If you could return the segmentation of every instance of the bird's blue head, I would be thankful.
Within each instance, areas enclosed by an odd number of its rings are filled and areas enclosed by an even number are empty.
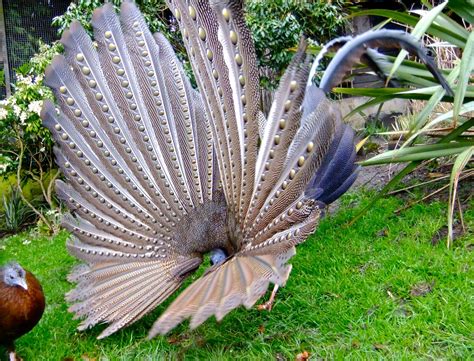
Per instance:
[[[10,263],[5,266],[3,272],[3,280],[6,285],[13,286],[17,286],[21,287],[26,290],[28,289],[26,278],[26,273],[24,269],[17,263]]]
[[[225,251],[223,249],[219,248],[214,248],[216,249],[211,250],[210,254],[210,258],[211,264],[212,266],[220,264],[224,262],[227,257],[227,255]]]

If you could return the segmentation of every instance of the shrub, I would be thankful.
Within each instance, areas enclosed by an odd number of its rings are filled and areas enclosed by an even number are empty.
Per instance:
[[[52,45],[40,44],[40,51],[32,58],[30,62],[17,69],[17,81],[14,87],[13,95],[0,102],[0,175],[10,172],[16,172],[20,162],[27,173],[36,174],[41,170],[46,171],[53,166],[52,149],[53,142],[49,131],[43,127],[40,116],[43,100],[53,98],[52,92],[42,82],[45,69],[53,57],[60,50],[60,45],[56,43]]]
[[[27,204],[25,204],[17,187],[12,187],[8,195],[4,194],[2,197],[3,209],[3,216],[4,224],[2,224],[0,228],[8,233],[14,233],[20,231],[27,221],[31,221],[34,217],[34,213]]]
[[[332,2],[320,1],[306,1],[291,0],[287,1],[261,0],[248,0],[246,4],[247,15],[246,19],[254,40],[257,55],[260,66],[267,70],[261,80],[263,86],[272,88],[276,86],[280,77],[288,65],[294,53],[294,49],[303,35],[307,37],[317,44],[323,44],[339,33],[344,23],[341,3],[337,1]]]
[[[23,194],[21,183],[32,179],[41,190],[43,200],[47,202],[49,207],[53,207],[52,183],[59,173],[54,170],[53,141],[49,130],[43,127],[40,115],[44,99],[52,99],[53,95],[50,89],[43,85],[43,75],[46,68],[52,59],[61,49],[60,43],[53,43],[52,45],[40,44],[40,50],[30,61],[17,69],[17,81],[14,87],[14,93],[0,103],[0,175],[5,177],[13,172],[16,176],[17,194],[27,206],[43,220],[43,213],[35,207]],[[50,225],[48,221],[44,218],[44,223]]]
[[[474,22],[474,16],[467,10],[466,5],[458,1],[446,1],[431,9],[414,11],[414,15],[388,10],[368,10],[359,12],[355,15],[375,15],[389,18],[413,28],[412,35],[418,38],[425,36],[438,39],[437,43],[443,45],[437,49],[452,49],[452,54],[460,54],[456,61],[441,65],[443,74],[454,91],[454,96],[449,96],[424,67],[413,61],[405,60],[406,52],[402,51],[397,58],[384,56],[379,63],[383,65],[383,71],[390,77],[396,72],[397,79],[410,88],[386,89],[356,88],[350,89],[334,89],[340,93],[373,97],[370,101],[353,110],[348,116],[360,111],[371,105],[380,104],[394,98],[427,100],[422,110],[412,118],[408,120],[403,128],[389,133],[393,136],[399,136],[401,145],[399,149],[389,151],[365,161],[362,165],[373,165],[387,163],[407,163],[406,167],[396,176],[391,181],[373,201],[374,202],[409,173],[419,166],[431,160],[448,157],[453,163],[449,187],[450,191],[448,211],[448,235],[447,242],[448,248],[453,241],[453,222],[457,185],[463,170],[471,160],[474,153],[474,142],[472,130],[474,126],[474,120],[472,116],[474,109],[474,34],[471,26],[462,26]],[[441,102],[451,103],[449,107],[440,107]],[[442,110],[436,115],[436,109]]]

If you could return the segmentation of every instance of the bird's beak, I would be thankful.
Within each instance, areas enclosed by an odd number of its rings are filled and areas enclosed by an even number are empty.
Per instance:
[[[28,286],[26,280],[27,279],[20,279],[17,284],[21,287],[25,289],[26,290],[28,290]]]

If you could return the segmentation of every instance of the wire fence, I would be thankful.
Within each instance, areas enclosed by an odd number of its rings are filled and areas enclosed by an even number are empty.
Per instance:
[[[57,29],[51,26],[53,17],[63,14],[71,0],[3,0],[3,15],[5,33],[4,38],[6,41],[6,55],[5,52],[5,47],[2,47],[2,63],[3,71],[6,71],[7,65],[10,76],[10,83],[14,82],[18,69],[32,57],[38,50],[39,39],[47,44],[58,39]],[[5,94],[5,86],[3,86],[0,93],[4,98]]]

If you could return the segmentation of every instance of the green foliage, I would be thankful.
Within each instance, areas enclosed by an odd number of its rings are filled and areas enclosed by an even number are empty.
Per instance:
[[[6,86],[5,85],[5,73],[4,69],[1,69],[0,72],[0,87]]]
[[[474,320],[472,297],[474,292],[472,258],[472,233],[457,240],[453,249],[448,251],[442,244],[437,244],[439,230],[444,224],[444,203],[436,202],[418,204],[397,216],[392,212],[405,204],[405,200],[389,197],[373,207],[365,217],[351,227],[344,226],[360,208],[366,205],[375,194],[352,193],[344,196],[339,213],[323,219],[314,236],[297,248],[297,255],[290,260],[293,269],[287,284],[278,291],[275,304],[271,312],[240,308],[231,312],[219,323],[213,317],[191,332],[187,322],[168,334],[149,341],[145,339],[149,329],[166,305],[136,323],[104,340],[97,341],[96,337],[105,326],[99,326],[83,332],[75,331],[78,323],[68,311],[63,295],[73,287],[65,279],[76,261],[66,251],[64,244],[69,234],[63,231],[54,238],[36,237],[30,234],[22,234],[0,241],[0,263],[15,259],[28,269],[34,272],[43,285],[48,305],[41,321],[31,332],[17,341],[17,352],[26,360],[93,360],[295,360],[295,356],[305,350],[311,354],[311,359],[390,360],[446,359],[461,360],[472,359],[472,327]],[[473,207],[465,215],[466,226],[472,230],[474,225]]]
[[[332,2],[322,1],[304,1],[292,0],[288,1],[250,0],[246,2],[246,19],[254,40],[256,51],[260,66],[270,69],[270,76],[262,79],[263,86],[275,86],[277,82],[289,63],[294,53],[294,49],[303,35],[319,44],[327,42],[339,32],[344,23],[341,4],[337,1]]]
[[[60,51],[60,45],[56,43],[52,45],[40,44],[40,50],[30,61],[17,70],[17,81],[14,85],[13,95],[0,102],[0,174],[9,172],[16,171],[20,160],[20,146],[27,149],[22,160],[29,170],[35,172],[40,167],[50,168],[52,161],[52,148],[53,142],[49,130],[43,127],[40,116],[43,100],[53,98],[52,92],[43,83],[43,75],[46,67],[54,55]]]
[[[3,214],[2,216],[4,224],[0,225],[0,230],[2,229],[8,232],[19,232],[25,223],[29,220],[35,215],[28,205],[24,203],[21,197],[20,192],[17,187],[12,187],[9,193],[2,196],[3,210]]]
[[[441,69],[451,87],[454,89],[454,97],[449,97],[441,86],[437,84],[432,75],[421,65],[405,59],[406,52],[401,52],[397,58],[383,56],[379,59],[385,73],[396,76],[399,81],[412,89],[348,89],[336,88],[336,92],[354,95],[362,95],[374,97],[370,101],[354,109],[348,116],[361,111],[369,106],[380,104],[393,98],[416,99],[428,100],[422,110],[407,123],[406,129],[400,129],[386,134],[402,137],[402,144],[400,148],[376,156],[362,163],[364,165],[371,165],[387,163],[408,162],[407,167],[389,183],[373,202],[378,199],[423,161],[446,157],[463,157],[462,161],[454,161],[460,166],[453,169],[450,201],[448,214],[448,247],[451,243],[453,237],[452,230],[454,198],[460,173],[469,162],[474,150],[474,139],[469,131],[474,127],[474,121],[472,114],[474,107],[474,34],[471,27],[464,27],[449,17],[442,11],[448,9],[461,18],[466,15],[464,9],[458,2],[446,1],[428,11],[416,11],[416,16],[388,10],[365,10],[354,15],[372,15],[383,16],[414,27],[412,34],[419,39],[424,33],[437,37],[445,43],[438,50],[439,54],[447,48],[454,49],[453,53],[462,54],[460,58]],[[451,108],[433,116],[442,102],[451,103]],[[429,133],[435,133],[441,131],[444,136],[437,140],[425,136]],[[466,17],[463,21],[467,24],[470,18]]]

